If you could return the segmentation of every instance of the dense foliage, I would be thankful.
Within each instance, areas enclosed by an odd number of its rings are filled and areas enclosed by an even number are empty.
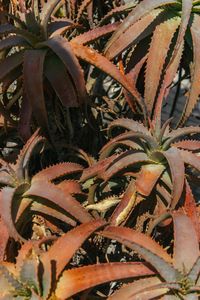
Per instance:
[[[184,0],[104,0],[0,0],[0,155],[0,299],[58,299],[82,300],[103,299],[199,299],[200,295],[200,211],[198,193],[200,166],[200,126],[188,126],[200,95],[200,1]],[[181,108],[180,118],[175,118],[178,100]],[[186,78],[188,87],[183,92],[183,83]],[[170,111],[166,119],[166,105]],[[175,96],[173,100],[172,93],[175,89]]]

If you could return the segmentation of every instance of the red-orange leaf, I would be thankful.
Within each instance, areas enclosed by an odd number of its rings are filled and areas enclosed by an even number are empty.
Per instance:
[[[194,14],[194,19],[191,28],[190,28],[192,36],[193,44],[193,61],[192,72],[191,85],[189,93],[189,97],[186,102],[186,104],[183,110],[183,115],[181,121],[181,125],[185,122],[192,112],[198,100],[198,97],[200,93],[200,62],[199,58],[200,48],[200,34],[199,30],[200,26],[200,16],[196,14]]]
[[[153,33],[153,35],[150,47],[149,52],[147,63],[145,81],[145,92],[144,96],[148,111],[151,114],[153,107],[156,94],[165,62],[170,46],[173,37],[180,23],[180,18],[175,17],[164,22],[157,26]]]
[[[129,27],[129,28],[110,45],[110,42],[108,42],[108,45],[105,50],[105,54],[108,59],[112,59],[116,56],[120,54],[122,52],[127,48],[136,44],[147,36],[151,34],[152,29],[150,25],[156,18],[160,14],[161,14],[162,10],[158,9],[158,10],[153,11],[137,22]],[[118,26],[118,31],[120,28],[120,26]],[[113,37],[116,34],[114,33]],[[112,42],[112,37],[111,40]]]
[[[177,212],[173,212],[172,214],[174,226],[174,252],[173,256],[174,262],[174,267],[180,271],[188,273],[191,269],[199,256],[199,248],[198,237],[194,227],[190,218],[183,214],[184,213]]]
[[[65,175],[80,172],[84,169],[83,168],[81,165],[74,163],[69,162],[65,162],[63,163],[59,163],[43,169],[35,175],[34,175],[32,179],[32,183],[33,183],[38,180],[41,181],[45,180],[46,181],[52,181],[52,180],[62,176]]]
[[[124,88],[128,90],[137,101],[140,106],[143,107],[143,105],[141,97],[136,89],[132,86],[124,75],[117,69],[115,65],[111,63],[108,59],[93,49],[85,46],[73,43],[71,43],[71,45],[76,56],[83,60],[84,60],[91,64],[95,66],[113,78],[121,84]],[[128,104],[132,107],[134,105],[131,103]]]
[[[155,273],[146,267],[146,266],[139,263],[130,263],[112,263],[96,265],[88,266],[70,270],[65,271],[59,281],[57,287],[56,291],[56,295],[58,298],[65,299],[79,292],[87,289],[94,286],[110,281],[126,278],[131,278],[148,275],[154,274]]]
[[[120,38],[120,37],[130,26],[135,24],[138,20],[142,18],[146,15],[151,11],[156,8],[164,5],[169,4],[177,3],[177,1],[169,0],[144,0],[137,5],[136,8],[131,11],[127,17],[119,27],[118,29],[113,35],[107,46],[107,49],[111,47],[110,46]]]
[[[70,195],[70,194],[63,191],[50,182],[42,181],[35,181],[31,186],[29,190],[23,195],[26,197],[35,196],[37,201],[41,201],[37,198],[39,197],[45,199],[53,204],[61,208],[65,211],[69,213],[78,220],[83,223],[90,221],[93,219],[92,217],[75,198]]]
[[[148,196],[151,192],[155,185],[157,181],[161,175],[165,168],[163,165],[155,164],[150,164],[142,166],[140,173],[138,175],[135,183],[137,192],[138,192],[143,195]]]

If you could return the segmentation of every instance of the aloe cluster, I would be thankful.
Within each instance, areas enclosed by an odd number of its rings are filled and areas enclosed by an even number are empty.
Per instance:
[[[200,231],[200,209],[198,195],[200,164],[200,126],[185,126],[199,98],[199,50],[200,0],[149,0],[133,1],[107,0],[103,2],[98,0],[14,0],[8,1],[0,0],[0,34],[2,38],[0,42],[0,130],[1,136],[0,157],[0,299],[84,300],[105,299],[111,300],[146,299],[200,299],[200,258],[199,253]],[[164,121],[163,110],[178,71],[177,96],[183,79],[187,77],[189,84],[180,119],[172,123],[172,118]],[[57,143],[52,138],[54,129],[57,135]],[[11,146],[14,139],[15,147]]]

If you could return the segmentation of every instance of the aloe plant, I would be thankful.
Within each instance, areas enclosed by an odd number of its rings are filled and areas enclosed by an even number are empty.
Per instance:
[[[126,63],[127,69],[127,74],[133,83],[136,82],[139,71],[144,63],[146,64],[145,71],[145,77],[144,98],[146,103],[149,116],[153,115],[153,109],[156,105],[156,110],[160,110],[163,101],[163,97],[168,95],[169,87],[179,67],[180,63],[181,57],[185,55],[188,61],[189,52],[193,51],[193,60],[190,67],[191,79],[191,86],[186,103],[182,111],[182,115],[179,123],[183,124],[190,115],[197,102],[199,93],[199,62],[198,58],[199,46],[199,24],[200,20],[199,11],[199,2],[190,0],[180,0],[169,1],[161,0],[157,1],[145,0],[138,3],[138,5],[134,8],[120,25],[108,42],[105,51],[106,56],[110,59],[112,59],[131,46],[135,46],[135,54],[131,56],[130,61]],[[153,119],[157,118],[156,111]],[[136,63],[138,59],[141,63]],[[182,50],[186,49],[185,54]],[[189,65],[186,63],[188,70]]]
[[[144,279],[140,279],[121,288],[107,299],[153,299],[153,297],[159,297],[159,299],[198,299],[200,291],[199,272],[200,264],[198,236],[189,217],[180,211],[178,212],[173,212],[172,214],[174,230],[174,243],[173,256],[169,255],[163,248],[149,237],[141,233],[139,233],[131,229],[123,227],[109,227],[101,233],[104,236],[118,241],[139,254],[143,258],[152,265],[152,266],[157,272],[157,276]]]
[[[14,21],[14,26],[10,22],[6,24],[2,24],[0,28],[0,33],[4,38],[0,44],[0,51],[6,54],[0,62],[0,79],[3,83],[2,92],[6,97],[6,92],[8,88],[13,82],[17,82],[17,88],[13,100],[4,99],[4,104],[1,105],[1,112],[7,119],[12,121],[12,112],[11,108],[22,96],[22,104],[19,104],[21,121],[20,126],[23,135],[26,137],[30,134],[30,126],[32,115],[37,120],[37,124],[43,128],[44,132],[48,132],[48,115],[46,107],[46,98],[50,97],[49,84],[57,96],[65,107],[78,107],[89,102],[85,83],[84,72],[77,58],[81,59],[98,68],[111,76],[125,87],[137,100],[142,105],[141,98],[135,88],[133,88],[125,76],[107,59],[93,48],[86,46],[89,43],[112,32],[116,29],[116,23],[104,25],[91,30],[86,26],[82,20],[84,11],[89,6],[91,1],[83,1],[81,5],[67,1],[67,5],[68,9],[64,17],[56,18],[55,13],[63,4],[61,0],[49,1],[43,4],[40,11],[37,1],[33,0],[30,7],[26,8],[26,4],[19,10],[15,4],[14,15],[9,14],[9,18]],[[78,36],[84,29],[86,32]]]
[[[53,165],[42,170],[30,177],[29,167],[31,155],[38,144],[45,139],[38,134],[37,130],[34,135],[28,140],[21,151],[15,164],[10,164],[2,160],[0,162],[2,166],[0,174],[0,182],[3,187],[0,192],[0,197],[1,217],[3,221],[2,226],[7,226],[8,236],[20,241],[24,241],[23,233],[26,228],[27,230],[27,225],[32,219],[34,215],[41,215],[49,221],[49,226],[55,224],[56,220],[59,220],[74,227],[78,222],[87,222],[93,219],[91,215],[81,206],[80,202],[76,199],[76,195],[82,194],[81,188],[77,180],[66,179],[56,183],[53,182],[56,179],[62,178],[63,176],[81,173],[83,168],[81,165],[69,162]]]
[[[0,282],[4,287],[0,292],[0,296],[9,299],[8,297],[16,297],[20,299],[68,299],[72,296],[96,285],[118,279],[123,279],[140,275],[150,275],[155,273],[143,264],[131,262],[123,263],[107,263],[96,265],[91,265],[75,268],[66,269],[75,253],[90,236],[96,231],[105,226],[105,221],[97,220],[79,226],[59,237],[50,247],[47,251],[41,250],[41,245],[48,241],[48,239],[41,241],[29,241],[24,244],[20,250],[16,259],[16,263],[12,263],[6,262],[0,263]]]
[[[160,128],[153,126],[149,129],[142,124],[130,119],[120,119],[112,122],[109,127],[109,135],[115,128],[120,127],[127,131],[113,138],[101,149],[99,162],[84,170],[80,180],[91,185],[99,179],[104,180],[104,187],[112,185],[108,183],[116,178],[127,178],[125,186],[125,190],[120,202],[113,202],[112,206],[118,204],[111,216],[111,221],[117,224],[125,222],[136,205],[145,199],[157,199],[156,211],[160,214],[177,207],[185,185],[185,165],[193,166],[199,173],[200,167],[200,162],[199,157],[193,152],[199,149],[200,144],[198,140],[183,139],[184,137],[200,132],[199,127],[186,127],[169,131],[169,120]],[[150,211],[151,205],[155,205],[155,201],[151,200],[153,204],[147,203]],[[96,206],[100,206],[102,202],[98,202]],[[115,200],[119,199],[119,197],[115,197]],[[129,184],[127,188],[127,181]],[[95,206],[91,208],[95,209]]]

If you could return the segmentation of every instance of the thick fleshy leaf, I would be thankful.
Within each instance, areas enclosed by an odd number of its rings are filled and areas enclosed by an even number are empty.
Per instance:
[[[165,147],[167,147],[177,139],[179,139],[183,136],[189,135],[196,134],[200,133],[200,126],[188,126],[190,127],[185,127],[176,129],[171,131],[169,134],[165,135],[166,141],[164,144]]]
[[[157,290],[154,290],[153,287],[158,284],[161,283],[160,279],[157,277],[150,277],[148,278],[142,279],[134,281],[134,282],[127,285],[122,286],[121,288],[108,298],[108,300],[121,300],[121,299],[125,300],[129,300],[134,297],[138,297],[134,299],[141,299],[139,300],[149,299],[153,299],[153,297],[157,297],[163,295],[169,290],[165,288]],[[147,291],[147,295],[144,295],[147,288],[149,288],[153,289],[148,293]],[[145,297],[147,298],[142,298]]]
[[[140,95],[137,90],[133,87],[132,86],[124,75],[117,69],[115,65],[111,63],[108,59],[93,49],[79,44],[72,43],[71,45],[76,56],[85,61],[95,66],[110,76],[117,81],[126,89],[127,89],[136,100],[141,107],[143,107],[143,103]],[[130,107],[133,107],[133,103],[129,103]]]
[[[104,16],[103,17],[100,21],[99,24],[100,25],[104,24],[107,20],[115,16],[116,15],[120,15],[118,14],[123,13],[127,11],[136,6],[136,2],[135,1],[131,1],[129,2],[128,2],[119,6],[117,6],[112,9]]]
[[[192,9],[193,4],[193,0],[184,0],[180,1],[182,2],[181,22],[180,26],[176,43],[175,48],[173,54],[171,58],[171,62],[169,62],[168,69],[170,66],[170,64],[172,64],[174,59],[178,56],[179,48],[180,48],[185,35],[190,17],[190,16]]]
[[[143,195],[148,196],[151,192],[155,185],[157,181],[163,172],[165,168],[165,166],[157,164],[150,164],[142,166],[141,170],[138,175],[135,183],[137,192],[138,192]]]
[[[46,284],[46,278],[49,278],[49,273],[48,275],[49,270],[56,273],[54,275],[57,280],[58,278],[65,267],[69,262],[75,253],[81,246],[86,239],[96,230],[100,228],[106,224],[103,220],[98,220],[81,225],[70,231],[66,233],[55,242],[50,248],[47,252],[41,255],[41,261],[44,267],[43,282],[43,295],[47,297],[51,287]],[[53,269],[53,262],[56,265]],[[65,249],[65,251],[62,250]]]
[[[18,127],[19,133],[23,140],[26,141],[30,138],[31,134],[31,123],[32,113],[32,109],[29,98],[26,95],[24,90],[23,97],[20,112],[19,116],[20,118]]]
[[[196,282],[198,286],[199,282],[200,277],[199,279],[200,267],[200,255],[197,260],[193,266],[191,270],[188,275],[188,277],[192,282]]]
[[[55,8],[61,1],[62,0],[49,0],[48,2],[44,2],[44,4],[42,8],[42,10],[40,14],[40,21],[42,30],[46,38],[47,38],[47,34],[48,34],[47,30],[48,26],[47,27],[49,19]]]
[[[199,81],[200,75],[199,77],[200,71],[200,62],[198,57],[200,50],[200,35],[199,31],[200,23],[200,16],[196,14],[194,14],[194,19],[191,27],[190,28],[192,36],[193,44],[193,61],[192,72],[191,85],[188,99],[186,100],[186,104],[183,110],[183,116],[182,114],[181,125],[185,122],[192,112],[198,100],[198,97],[200,93],[200,79]]]
[[[42,136],[38,135],[39,129],[35,131],[35,132],[29,139],[23,147],[19,154],[14,168],[15,168],[16,175],[18,180],[21,181],[29,180],[28,179],[28,173],[27,175],[30,159],[30,158],[35,147],[40,143],[44,141],[44,139]]]
[[[20,35],[23,37],[24,41],[25,40],[29,43],[34,45],[38,40],[38,38],[34,33],[33,35],[30,31],[19,28],[16,27],[10,24],[4,24],[0,25],[0,35],[5,34],[10,34],[8,33]]]
[[[58,283],[56,291],[56,295],[58,298],[65,299],[79,292],[95,286],[103,283],[115,280],[129,278],[154,274],[154,272],[149,269],[144,265],[139,263],[132,263],[126,262],[128,263],[113,263],[103,264],[88,266],[70,270],[64,271],[64,272]]]
[[[75,14],[76,4],[76,0],[69,0],[69,15],[71,19],[73,19]]]
[[[33,111],[34,116],[41,127],[48,133],[48,123],[47,114],[44,95],[43,86],[43,72],[44,62],[47,50],[41,50],[29,50],[25,51],[24,58],[23,72],[24,82],[24,87],[26,94],[30,101]]]
[[[141,40],[150,35],[156,24],[160,22],[160,18],[158,16],[162,17],[161,12],[162,14],[162,9],[158,9],[151,12],[143,18],[134,24],[129,27],[122,35],[109,46],[110,43],[108,41],[108,45],[105,50],[105,54],[108,59],[112,59],[116,56],[120,54],[122,52],[127,48],[131,46],[133,46],[140,42]],[[157,23],[156,21],[157,18]]]
[[[56,186],[65,192],[67,192],[73,195],[74,194],[80,194],[84,195],[84,194],[81,189],[81,186],[79,182],[74,180],[65,180],[61,181],[58,185],[57,183]]]
[[[81,225],[71,230],[63,235],[59,238],[54,243],[47,252],[46,252],[41,256],[41,260],[44,266],[50,262],[55,260],[56,266],[56,278],[58,278],[65,267],[69,262],[75,253],[81,246],[86,239],[95,231],[105,226],[106,222],[102,220],[96,220]],[[66,249],[68,251],[62,251],[62,249]]]
[[[62,36],[66,34],[68,32],[72,30],[80,27],[80,25],[78,24],[73,24],[71,25],[65,26],[57,30],[51,34],[50,38],[54,38],[53,37],[61,35]]]
[[[77,225],[77,222],[71,218],[62,213],[57,210],[52,208],[47,205],[44,205],[35,201],[33,201],[31,205],[30,211],[31,210],[33,214],[38,215],[36,214],[40,214],[43,216],[51,222],[52,218],[54,220],[56,219],[70,225],[74,227]]]
[[[38,257],[34,251],[31,251],[33,252],[28,254],[24,259],[23,265],[21,267],[19,271],[20,271],[20,281],[23,282],[24,285],[30,286],[34,286],[39,292],[40,288],[39,289],[40,285],[38,276],[38,272],[39,262]]]
[[[184,41],[183,39],[182,43],[178,49],[177,55],[175,57],[170,63],[168,67],[168,68],[165,69],[165,72],[162,84],[157,97],[154,113],[153,122],[159,124],[160,127],[161,117],[161,110],[164,98],[167,97],[170,89],[171,84],[177,72],[177,70],[179,66],[182,55],[184,43]]]
[[[9,237],[9,232],[7,227],[1,217],[0,218],[0,230],[1,234],[0,241],[0,262],[2,262],[4,260],[5,256],[6,247],[10,236]],[[0,194],[0,198],[2,197]]]
[[[198,235],[198,239],[200,242],[200,225],[196,202],[192,193],[192,191],[186,179],[186,193],[185,197],[184,210],[186,211],[187,215],[190,219],[191,220],[196,231],[197,237]]]
[[[134,181],[131,181],[122,198],[120,202],[115,209],[110,218],[110,223],[113,225],[120,225],[121,223],[125,223],[129,216],[135,206],[136,201],[137,199],[137,195]]]
[[[23,55],[24,55],[23,51],[20,51],[20,52],[12,54],[13,55],[6,57],[2,62],[1,60],[0,69],[0,81],[1,81],[15,69],[21,65],[23,61]]]
[[[183,191],[185,176],[185,171],[184,162],[181,157],[178,149],[172,147],[166,151],[163,151],[162,154],[166,159],[170,169],[172,180],[172,199],[170,207],[174,209],[180,199],[181,195]]]
[[[16,36],[13,36],[6,38],[0,41],[0,51],[5,50],[3,49],[11,48],[15,46],[24,46],[28,45],[26,41],[22,38],[24,37]]]
[[[83,170],[82,177],[81,175],[80,181],[83,182],[93,177],[93,178],[97,176],[101,176],[101,173],[105,171],[105,170],[110,164],[118,155],[113,155],[105,159],[93,164],[87,168]]]
[[[100,158],[102,159],[109,155],[114,149],[118,147],[129,139],[132,141],[133,141],[137,142],[138,138],[148,143],[150,147],[155,148],[157,148],[157,143],[155,139],[151,136],[140,132],[135,132],[131,131],[131,132],[121,134],[114,138],[113,138],[104,146],[103,147],[100,152]]]
[[[199,171],[200,171],[200,157],[188,151],[183,150],[179,150],[179,151],[184,162],[189,165],[193,167]]]
[[[116,240],[121,243],[137,252],[140,255],[155,268],[164,279],[169,282],[176,282],[177,275],[181,275],[171,266],[172,260],[171,258],[163,248],[149,237],[141,233],[128,228],[122,227],[111,227],[105,228],[107,229],[100,234],[106,237]]]
[[[165,75],[163,81],[157,100],[154,115],[154,122],[158,124],[160,123],[161,115],[161,111],[163,99],[168,95],[169,89],[173,79],[174,79],[176,73],[180,62],[184,44],[184,38],[185,34],[188,24],[189,21],[192,8],[192,0],[182,0],[182,7],[181,22],[175,47],[172,55],[168,64],[166,68]]]
[[[171,146],[176,147],[184,150],[193,151],[200,150],[200,141],[198,140],[182,140],[177,142],[176,142]]]
[[[46,168],[41,170],[37,174],[33,176],[32,180],[32,184],[33,183],[38,180],[39,181],[51,181],[55,179],[64,175],[80,172],[84,169],[83,168],[81,165],[75,163],[65,162],[63,163],[59,163]]]
[[[140,132],[150,136],[150,132],[143,124],[138,122],[131,119],[124,118],[120,118],[120,119],[115,120],[109,125],[108,130],[108,132],[110,135],[113,129],[113,128],[117,127],[121,127],[130,131],[136,132]]]
[[[101,178],[105,179],[103,180],[108,180],[119,172],[124,170],[125,168],[136,165],[139,163],[144,162],[149,162],[151,161],[145,153],[134,153],[134,151],[130,150],[121,154],[115,159],[110,164],[105,171],[101,173]]]
[[[101,38],[102,37],[115,31],[119,24],[119,22],[114,22],[116,23],[109,24],[99,27],[95,28],[77,36],[70,41],[70,43],[82,44],[83,45],[93,42],[97,39]]]
[[[153,33],[153,35],[149,51],[145,75],[145,91],[144,96],[148,111],[150,115],[151,115],[157,90],[160,80],[163,69],[167,56],[170,46],[172,39],[180,23],[180,18],[176,17],[171,19],[169,19],[157,26]]]
[[[14,264],[6,262],[0,264],[0,281],[1,285],[3,282],[4,286],[3,284],[4,289],[2,290],[1,288],[0,293],[0,297],[2,293],[6,296],[13,292],[23,289],[23,287],[22,283],[18,281],[15,277],[16,273],[16,271],[14,267]],[[8,298],[4,298],[2,299],[6,299]]]
[[[4,187],[1,192],[0,207],[1,215],[2,219],[8,230],[10,237],[12,237],[16,240],[22,241],[23,239],[21,235],[18,232],[14,223],[13,218],[13,201],[16,206],[14,197],[17,190],[17,187],[16,189],[8,187]]]
[[[60,30],[64,27],[75,25],[72,21],[73,20],[71,20],[67,18],[60,18],[62,19],[58,18],[59,19],[55,18],[55,19],[50,22],[52,23],[49,23],[48,27],[48,31],[50,36],[54,35]],[[77,25],[78,27],[78,24]]]
[[[140,62],[135,62],[134,59],[135,58],[134,51],[130,59],[128,65],[127,63],[128,73],[126,75],[129,81],[135,86],[136,86],[138,77],[140,72],[146,61],[148,57],[148,53],[143,56],[142,55],[142,53],[140,53],[142,57],[139,61]],[[129,96],[126,92],[125,96],[127,97]],[[131,69],[129,71],[129,65]],[[132,67],[132,63],[133,61],[133,65]]]
[[[73,81],[76,88],[76,92],[78,96],[80,104],[85,102],[86,98],[86,90],[84,76],[83,71],[75,55],[74,54],[73,47],[71,47],[70,43],[64,38],[60,36],[56,36],[41,44],[42,47],[42,45],[47,46],[52,49],[52,50],[61,60],[65,66]]]
[[[167,4],[175,4],[179,1],[167,0],[154,0],[148,1],[150,0],[144,0],[135,7],[136,8],[132,10],[123,22],[119,27],[118,29],[113,35],[107,46],[107,49],[109,49],[114,42],[127,30],[130,26],[135,24],[138,20],[142,18],[154,9],[158,7],[160,7]]]
[[[51,85],[55,91],[63,106],[68,107],[78,107],[79,105],[78,101],[77,96],[73,82],[66,69],[60,59],[54,56],[55,57],[51,57],[45,61],[45,68],[44,73]]]
[[[184,273],[184,272],[188,273],[190,271],[200,254],[199,249],[198,237],[192,222],[189,217],[188,217],[182,213],[177,212],[173,212],[172,214],[174,226],[174,251],[173,255],[174,263],[175,268]]]
[[[82,0],[80,7],[79,6],[78,11],[76,19],[77,23],[79,21],[84,11],[91,2],[93,0]]]
[[[87,205],[86,208],[88,210],[97,210],[99,212],[105,212],[111,208],[112,207],[117,205],[120,201],[119,197],[115,196],[111,196],[109,197],[104,199],[96,203]]]
[[[22,198],[21,200],[20,198],[20,203],[17,209],[17,211],[16,215],[14,219],[14,221],[19,227],[19,224],[25,223],[25,221],[23,219],[23,214],[26,214],[30,208],[32,203],[32,201],[30,199],[26,198]]]
[[[41,181],[36,181],[32,184],[30,188],[24,195],[26,197],[36,196],[36,201],[40,201],[39,197],[45,199],[55,205],[67,212],[78,220],[83,223],[90,221],[93,219],[91,215],[85,210],[79,202],[68,193],[65,192],[60,189],[53,184],[49,182],[39,180]],[[45,190],[44,188],[45,185]]]

